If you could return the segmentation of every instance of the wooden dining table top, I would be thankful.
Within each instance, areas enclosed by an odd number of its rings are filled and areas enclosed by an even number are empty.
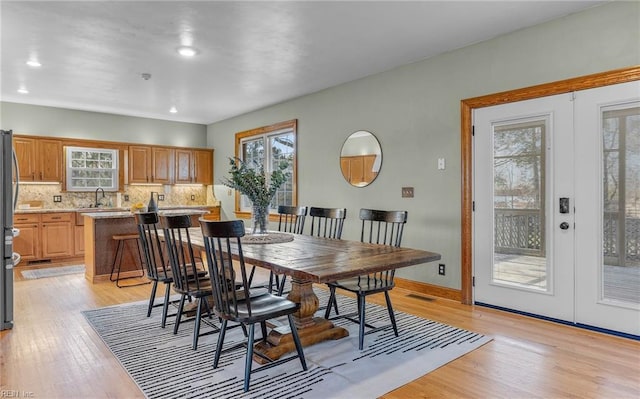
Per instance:
[[[357,241],[324,238],[306,235],[292,234],[293,240],[288,242],[264,244],[242,244],[243,255],[246,263],[269,269],[279,274],[285,274],[295,279],[318,283],[324,283],[362,275],[375,272],[395,269],[435,261],[441,259],[441,254],[424,250],[375,244],[364,243]],[[191,228],[190,232],[192,244],[203,249],[204,243],[201,228]],[[234,257],[238,258],[238,248],[234,243],[231,250]]]

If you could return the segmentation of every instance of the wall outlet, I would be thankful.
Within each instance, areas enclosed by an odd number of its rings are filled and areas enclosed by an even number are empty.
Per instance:
[[[58,203],[62,202],[62,198],[61,195],[54,195],[53,197],[53,201],[54,203]]]
[[[414,196],[414,188],[412,187],[402,187],[402,192],[401,190],[402,198],[413,198]]]
[[[129,196],[128,194],[124,194],[124,201],[129,201]]]
[[[439,264],[438,270],[438,274],[444,276],[445,274],[445,264]]]
[[[195,195],[191,195],[191,200],[194,201],[195,201]]]
[[[164,201],[165,199],[165,195],[161,194],[158,194],[158,201]]]

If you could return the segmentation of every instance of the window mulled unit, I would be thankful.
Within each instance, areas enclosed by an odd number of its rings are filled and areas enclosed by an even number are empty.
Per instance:
[[[245,162],[263,165],[265,171],[268,177],[281,161],[288,161],[289,178],[277,191],[270,206],[270,213],[275,213],[279,205],[297,206],[297,121],[296,119],[237,133],[235,135],[235,156]],[[235,209],[236,216],[243,218],[251,217],[251,202],[244,196],[236,192]]]
[[[77,147],[66,147],[66,185],[67,191],[94,191],[99,187],[107,191],[118,191],[118,150],[112,149],[91,148]]]

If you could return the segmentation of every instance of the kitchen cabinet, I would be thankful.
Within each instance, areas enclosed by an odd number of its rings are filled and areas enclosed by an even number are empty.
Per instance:
[[[193,151],[190,149],[175,149],[175,183],[192,183],[193,179]]]
[[[173,150],[165,147],[141,146],[129,146],[129,157],[128,161],[129,183],[150,183],[171,184],[173,171]]]
[[[209,185],[213,184],[213,150],[193,150],[193,157],[194,183],[198,183],[202,184]]]
[[[20,234],[14,241],[14,250],[21,255],[23,260],[27,261],[36,260],[44,260],[74,256],[74,230],[73,221],[74,213],[60,213],[26,214],[16,214],[14,218],[14,224],[16,228],[20,229]]]
[[[18,160],[21,181],[47,182],[61,182],[63,174],[62,140],[21,137],[14,137],[14,146]]]
[[[40,246],[40,214],[17,214],[14,218],[14,227],[20,230],[19,236],[15,237],[13,245],[15,252],[20,254],[23,261],[28,261],[38,259],[40,252],[39,244]]]
[[[175,183],[189,183],[210,185],[213,184],[213,150],[201,149],[175,149]]]
[[[74,255],[73,243],[74,244],[72,221],[75,214],[72,213],[52,213],[42,215],[41,233],[42,245],[42,258],[45,259],[60,257],[69,257]]]
[[[75,216],[75,225],[73,229],[74,231],[74,255],[79,256],[84,256],[85,251],[84,228],[84,217],[81,213],[77,212]]]

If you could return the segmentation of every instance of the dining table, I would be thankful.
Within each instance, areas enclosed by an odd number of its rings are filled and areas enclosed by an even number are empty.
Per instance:
[[[328,340],[339,339],[348,336],[347,330],[322,317],[313,317],[319,308],[319,301],[312,284],[326,283],[357,276],[432,262],[441,259],[441,254],[425,250],[366,243],[358,241],[325,238],[307,235],[273,232],[267,232],[277,239],[272,242],[268,240],[251,240],[249,234],[241,239],[242,251],[245,263],[270,270],[275,273],[289,276],[291,281],[291,290],[286,298],[300,305],[293,317],[303,346],[307,346]],[[295,346],[289,328],[283,326],[271,330],[266,341],[260,341],[255,345],[254,350],[274,360],[289,352],[295,351]],[[201,228],[190,228],[192,245],[204,252],[204,243]],[[238,259],[239,250],[237,245],[231,245],[233,259]],[[261,361],[260,357],[256,356],[255,360]]]

